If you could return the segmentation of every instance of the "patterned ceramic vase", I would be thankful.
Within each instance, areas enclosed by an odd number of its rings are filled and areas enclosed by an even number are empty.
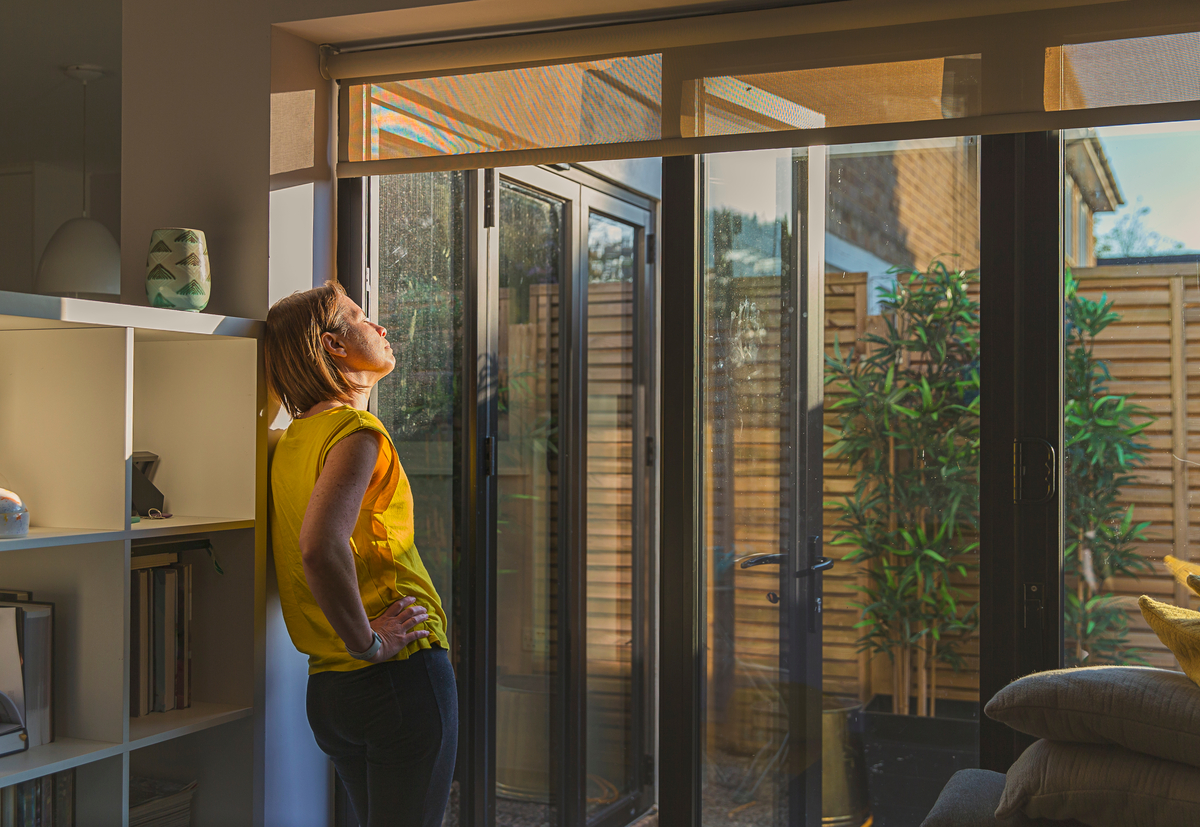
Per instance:
[[[199,230],[183,228],[162,228],[153,230],[148,254],[147,295],[152,306],[197,312],[205,308],[210,298],[211,286],[209,257],[204,233]]]

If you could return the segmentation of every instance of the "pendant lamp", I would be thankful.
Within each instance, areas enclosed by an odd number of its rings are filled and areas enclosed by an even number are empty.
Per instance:
[[[81,82],[83,87],[83,147],[82,216],[68,220],[51,237],[41,257],[37,275],[38,290],[41,294],[118,302],[120,291],[120,252],[118,244],[104,225],[88,217],[87,180],[87,83],[104,75],[99,66],[73,65],[64,70],[66,75]]]

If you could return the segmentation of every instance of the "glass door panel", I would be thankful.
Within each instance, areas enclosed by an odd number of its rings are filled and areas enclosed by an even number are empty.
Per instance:
[[[825,578],[822,682],[826,738],[841,738],[842,749],[824,754],[823,816],[858,827],[868,810],[876,827],[919,827],[953,771],[978,765],[979,655],[978,638],[979,385],[979,140],[962,138],[831,147],[826,205],[824,313],[825,389],[824,530],[828,555],[840,561]]]
[[[637,790],[636,756],[641,752],[635,737],[636,703],[634,670],[641,667],[643,624],[635,628],[636,594],[644,552],[639,530],[645,510],[638,502],[642,489],[641,453],[634,449],[640,436],[639,383],[645,381],[638,366],[643,351],[637,335],[640,302],[637,298],[647,213],[625,209],[641,219],[637,226],[590,209],[587,217],[586,326],[586,610],[587,614],[586,695],[587,812],[590,816],[611,807]],[[606,198],[610,211],[623,205]]]
[[[560,375],[560,293],[564,279],[570,276],[568,222],[571,216],[567,202],[503,178],[498,191],[499,260],[497,487],[496,769],[497,821],[515,825],[555,824],[558,816],[551,796],[557,781],[557,754],[561,737],[556,728],[558,555],[561,538],[559,517]]]
[[[462,387],[464,338],[471,329],[462,316],[468,272],[467,176],[456,171],[372,178],[375,239],[376,278],[367,303],[376,321],[385,327],[397,361],[396,369],[377,385],[373,408],[391,435],[411,487],[416,545],[449,617],[450,655],[460,679],[459,698],[467,697],[467,687],[461,682],[463,651],[462,519],[463,415]],[[462,796],[453,793],[445,822],[451,827],[460,823],[458,806]]]
[[[1200,309],[1200,210],[1192,197],[1200,177],[1200,122],[1067,130],[1063,132],[1064,384],[1064,665],[1134,664],[1178,670],[1178,662],[1147,626],[1137,605],[1139,595],[1194,610],[1198,597],[1186,586],[1186,574],[1200,569],[1196,548],[1197,522],[1190,515],[1190,503],[1200,482],[1189,450],[1200,443],[1200,426],[1192,415],[1200,396],[1190,381]]]
[[[703,774],[703,824],[791,825],[805,823],[790,817],[793,777],[789,769],[792,750],[805,751],[792,730],[803,732],[803,722],[791,718],[807,675],[790,671],[807,641],[793,639],[793,617],[803,613],[792,580],[794,457],[799,456],[791,402],[800,391],[789,359],[798,341],[796,295],[795,196],[794,163],[791,150],[712,155],[704,158],[701,352],[702,486],[705,598],[707,605],[707,701]]]
[[[954,770],[978,765],[979,196],[977,139],[957,139],[706,156],[703,160],[703,236],[700,365],[701,500],[707,647],[703,819],[705,824],[816,825],[918,827]]]

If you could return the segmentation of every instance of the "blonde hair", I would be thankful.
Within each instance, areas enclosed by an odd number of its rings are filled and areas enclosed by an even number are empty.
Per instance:
[[[345,337],[349,329],[341,299],[346,293],[336,281],[327,281],[324,285],[282,298],[271,307],[267,314],[264,347],[265,368],[268,385],[291,416],[295,417],[321,402],[344,398],[350,393],[363,388],[345,377],[322,343],[322,335],[328,331]]]

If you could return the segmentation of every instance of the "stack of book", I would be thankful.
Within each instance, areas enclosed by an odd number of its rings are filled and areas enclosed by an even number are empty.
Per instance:
[[[53,604],[33,601],[30,592],[0,588],[0,755],[50,743],[54,739],[52,694],[53,684]]]
[[[75,770],[71,769],[0,789],[0,827],[75,827]]]
[[[189,827],[191,820],[191,801],[197,786],[196,782],[185,783],[135,776],[130,778],[129,803],[129,827]]]
[[[130,713],[132,717],[190,707],[191,703],[191,651],[192,563],[179,563],[179,544],[134,547],[131,559],[131,602]]]

